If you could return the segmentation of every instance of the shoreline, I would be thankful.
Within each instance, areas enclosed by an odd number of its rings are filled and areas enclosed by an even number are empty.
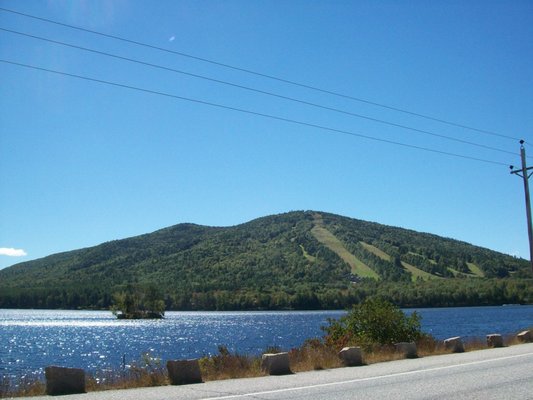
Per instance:
[[[168,312],[166,320],[117,320],[108,311],[8,310],[0,317],[0,332],[5,333],[7,342],[23,328],[24,334],[15,344],[25,337],[32,343],[32,349],[12,347],[11,357],[22,362],[3,364],[3,374],[13,376],[31,375],[47,365],[82,366],[92,370],[119,369],[124,353],[128,364],[138,360],[143,352],[148,351],[162,360],[181,358],[198,358],[217,355],[217,345],[224,345],[233,353],[257,356],[270,346],[288,350],[300,347],[308,337],[320,337],[324,334],[319,327],[325,325],[327,317],[338,318],[344,314],[345,310],[295,311],[236,311]],[[422,315],[422,329],[439,340],[454,336],[461,336],[466,340],[472,338],[483,339],[483,335],[496,331],[506,335],[515,333],[524,327],[533,326],[531,306],[435,308],[426,309],[428,315]],[[468,325],[475,325],[480,320],[482,324],[477,329],[478,334],[469,334]],[[105,338],[105,347],[93,348],[101,340],[96,337]],[[37,360],[25,361],[26,353],[38,356]],[[134,339],[139,335],[150,339],[142,344]],[[493,315],[494,311],[505,320],[502,325]],[[441,325],[447,330],[437,332]],[[477,321],[473,321],[472,313],[476,315]],[[50,354],[44,356],[40,355],[45,351]],[[452,314],[458,318],[450,320]],[[434,320],[438,325],[432,325]],[[95,350],[99,353],[92,355]]]
[[[123,372],[117,374],[117,371],[107,372],[102,376],[108,377],[103,379],[98,377],[98,371],[94,374],[86,374],[87,393],[105,392],[138,388],[161,387],[171,387],[168,375],[160,363],[154,364],[149,363],[144,366],[137,366],[133,368],[134,374],[128,376]],[[260,366],[260,357],[232,354],[223,349],[219,349],[220,354],[216,356],[206,357],[199,360],[199,364],[202,371],[202,383],[232,379],[264,377],[268,375]],[[291,374],[297,373],[322,370],[330,370],[347,367],[341,362],[336,350],[329,348],[324,344],[311,340],[298,349],[294,349],[289,352]],[[5,380],[0,381],[0,398],[14,397],[19,398],[45,395],[46,384],[40,379],[28,382],[21,382],[13,388],[5,385]],[[393,350],[388,346],[380,346],[380,348],[363,353],[363,361],[360,367],[406,359],[405,355]],[[443,356],[458,353],[445,348],[442,341],[423,340],[416,344],[418,348],[416,359]],[[495,349],[487,343],[476,341],[464,341],[464,350],[459,353],[468,353]],[[532,343],[519,341],[516,336],[506,336],[502,348],[512,347]]]

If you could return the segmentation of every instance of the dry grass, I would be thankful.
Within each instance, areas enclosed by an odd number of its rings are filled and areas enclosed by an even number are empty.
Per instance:
[[[255,377],[264,375],[264,373],[261,369],[261,359],[257,357],[248,356],[236,354],[231,354],[224,346],[219,346],[219,354],[215,356],[201,358],[199,362],[203,380],[207,381],[240,378]]]
[[[336,368],[343,366],[336,350],[326,345],[319,339],[312,339],[307,341],[306,341],[302,347],[296,349],[292,349],[289,353],[290,364],[292,372],[298,372]]]
[[[364,352],[363,353],[363,359],[365,364],[372,364],[391,361],[403,359],[405,358],[401,353],[396,352],[393,346],[375,346],[375,347]]]
[[[453,351],[445,349],[443,341],[439,341],[430,336],[425,336],[417,342],[417,348],[419,357],[437,355],[449,354]]]
[[[503,337],[504,345],[507,346],[512,346],[520,344],[524,344],[517,338],[517,335],[508,335]]]
[[[122,389],[143,387],[160,386],[169,384],[166,368],[161,365],[161,360],[146,353],[142,355],[140,360],[136,362],[127,369],[121,371],[105,370],[92,375],[86,373],[86,391],[99,391],[117,389]],[[4,377],[0,382],[0,398],[42,396],[46,394],[46,385],[41,379],[23,379],[15,384]]]
[[[149,353],[143,353],[139,361],[132,364],[129,368],[125,368],[121,371],[108,370],[99,372],[93,375],[88,375],[86,379],[86,391],[97,391],[144,387],[160,386],[169,384],[166,367],[162,365],[160,358],[154,357]]]
[[[486,349],[487,348],[487,344],[486,339],[478,338],[472,338],[464,342],[464,348],[466,352],[480,350]]]
[[[24,378],[17,382],[17,384],[13,384],[8,378],[2,378],[0,381],[0,398],[17,397],[23,397],[40,396],[45,394],[45,383],[39,380]]]
[[[169,384],[168,378],[166,370],[162,368],[157,370],[147,370],[134,368],[129,370],[121,372],[122,373],[110,371],[87,376],[86,381],[86,391],[97,391],[146,387],[161,386]]]

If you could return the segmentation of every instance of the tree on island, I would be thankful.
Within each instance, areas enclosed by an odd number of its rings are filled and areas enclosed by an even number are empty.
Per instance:
[[[128,286],[124,291],[114,293],[113,296],[114,303],[111,309],[114,315],[119,319],[160,319],[164,318],[165,308],[165,304],[158,291],[154,286],[149,286],[144,288]]]

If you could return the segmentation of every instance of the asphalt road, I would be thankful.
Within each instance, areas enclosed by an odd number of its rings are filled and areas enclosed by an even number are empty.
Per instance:
[[[61,396],[61,400],[127,400],[131,399],[162,400],[217,400],[250,399],[272,400],[279,399],[303,399],[307,400],[326,399],[387,399],[450,399],[454,400],[467,399],[497,400],[510,399],[533,399],[533,344],[524,344],[505,348],[491,349],[459,354],[427,357],[411,360],[402,360],[382,363],[366,366],[309,372],[283,376],[228,380],[192,385],[136,389],[88,393],[83,395]],[[31,399],[50,399],[50,397],[35,397]]]

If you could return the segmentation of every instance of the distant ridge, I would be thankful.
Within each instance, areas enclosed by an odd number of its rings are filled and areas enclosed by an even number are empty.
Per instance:
[[[370,295],[381,295],[403,306],[475,305],[532,302],[533,296],[527,261],[456,240],[317,211],[296,211],[259,218],[233,227],[209,227],[192,224],[180,224],[139,236],[104,243],[93,247],[56,254],[0,270],[0,308],[108,308],[113,294],[129,285],[155,287],[164,295],[167,309],[197,310],[256,309],[290,309],[343,308]]]

